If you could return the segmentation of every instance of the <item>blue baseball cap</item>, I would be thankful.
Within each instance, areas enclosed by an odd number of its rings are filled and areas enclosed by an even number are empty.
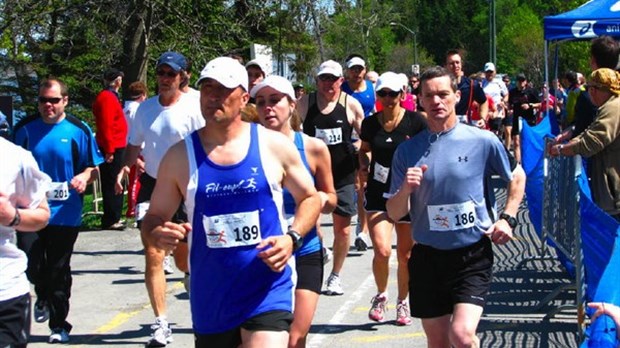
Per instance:
[[[167,65],[171,68],[177,73],[181,70],[187,70],[187,61],[185,57],[180,53],[172,51],[168,51],[170,52],[166,52],[160,56],[157,62],[157,67],[163,65]]]

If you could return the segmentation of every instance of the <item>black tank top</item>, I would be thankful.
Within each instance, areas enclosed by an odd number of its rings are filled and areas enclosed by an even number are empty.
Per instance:
[[[318,107],[316,99],[316,93],[309,94],[309,104],[307,114],[303,124],[303,130],[307,135],[321,139],[327,144],[331,157],[332,174],[335,188],[339,188],[346,185],[354,184],[357,159],[354,148],[351,141],[352,127],[348,120],[346,109],[346,93],[341,92],[338,102],[331,113],[326,115],[321,113]]]

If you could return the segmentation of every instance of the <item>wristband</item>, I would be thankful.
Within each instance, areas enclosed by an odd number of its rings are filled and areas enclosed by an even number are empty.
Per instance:
[[[20,224],[21,222],[21,217],[19,211],[20,210],[16,208],[15,210],[15,214],[13,219],[8,226],[9,227],[14,227]]]

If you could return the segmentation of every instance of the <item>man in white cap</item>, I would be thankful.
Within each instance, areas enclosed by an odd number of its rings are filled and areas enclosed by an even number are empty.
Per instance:
[[[499,132],[505,116],[505,112],[508,99],[508,91],[506,85],[500,80],[496,80],[496,68],[494,62],[487,62],[484,66],[484,71],[485,77],[481,83],[485,94],[491,97],[497,109],[497,112],[493,114],[489,120],[490,124],[490,128],[492,131]]]
[[[124,176],[129,173],[130,166],[134,164],[141,152],[145,163],[145,171],[140,178],[141,187],[137,197],[136,216],[139,227],[151,200],[151,195],[158,177],[158,169],[163,156],[170,147],[195,130],[204,126],[204,120],[201,115],[198,99],[180,90],[186,78],[187,61],[183,55],[177,52],[166,52],[158,59],[156,71],[159,94],[144,101],[136,112],[135,121],[129,132],[129,142],[125,155],[122,169],[117,178],[117,192],[122,190],[121,182]],[[151,304],[156,317],[152,336],[146,346],[161,348],[172,341],[172,333],[166,315],[166,280],[164,271],[171,273],[170,258],[164,250],[151,242],[143,231],[141,235],[146,257],[145,281]],[[182,207],[177,206],[175,221],[188,221]]]
[[[265,63],[259,59],[254,59],[246,63],[245,67],[247,72],[248,78],[248,94],[252,89],[253,87],[259,83],[264,80],[264,78],[268,75],[267,68]],[[254,104],[253,98],[250,98],[250,103]]]
[[[330,295],[343,295],[343,291],[340,279],[340,272],[349,249],[349,242],[351,218],[357,211],[355,199],[355,180],[358,164],[356,152],[351,140],[351,135],[354,128],[359,135],[361,131],[361,123],[364,117],[362,106],[356,99],[343,92],[341,88],[343,81],[342,68],[340,64],[331,59],[322,63],[319,67],[317,75],[317,91],[301,98],[298,103],[297,108],[302,119],[304,132],[309,135],[322,139],[327,145],[330,152],[332,163],[332,173],[338,198],[337,206],[332,215],[333,220],[334,238],[333,252],[334,260],[332,271],[328,278],[325,294]]]
[[[240,346],[287,347],[293,307],[294,271],[288,262],[293,252],[303,244],[303,235],[313,227],[319,215],[320,199],[293,143],[285,136],[256,124],[241,121],[241,111],[248,101],[248,79],[244,67],[230,57],[219,57],[207,63],[199,78],[201,109],[206,125],[171,148],[162,161],[150,208],[144,220],[143,230],[150,242],[163,249],[172,250],[186,237],[190,246],[190,266],[192,295],[190,299],[196,347],[236,347]],[[282,185],[286,187],[298,203],[298,211],[289,227],[282,211]],[[184,200],[190,223],[177,224],[169,220],[179,203]]]

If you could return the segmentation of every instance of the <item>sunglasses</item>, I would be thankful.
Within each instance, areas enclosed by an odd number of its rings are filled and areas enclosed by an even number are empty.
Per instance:
[[[399,96],[400,95],[400,91],[390,91],[380,90],[376,92],[377,96],[381,97],[385,97],[389,95],[390,97],[395,98]]]
[[[324,75],[319,75],[318,78],[321,81],[325,81],[334,82],[339,79],[339,77],[332,75],[326,74],[322,74]]]
[[[177,76],[178,74],[177,72],[169,71],[157,70],[156,73],[157,76],[164,77],[162,76],[170,77],[172,78]]]
[[[63,100],[63,97],[56,97],[50,98],[39,96],[38,99],[39,103],[45,104],[47,103],[56,104]]]

